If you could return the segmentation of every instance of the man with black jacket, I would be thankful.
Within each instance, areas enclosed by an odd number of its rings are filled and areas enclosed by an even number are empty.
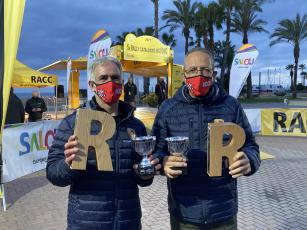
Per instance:
[[[162,103],[166,98],[166,85],[164,81],[163,77],[160,77],[158,82],[155,87],[155,93],[158,99],[158,106],[159,108]]]
[[[14,93],[13,88],[11,88],[10,93],[9,99],[6,116],[5,124],[10,124],[23,123],[25,118],[25,112],[24,107],[22,102]]]
[[[163,170],[168,179],[168,201],[171,220],[171,230],[195,229],[237,229],[236,217],[238,209],[237,180],[240,176],[249,176],[256,172],[260,165],[259,149],[246,116],[239,102],[234,98],[226,94],[226,92],[214,82],[213,70],[214,70],[212,53],[203,48],[196,48],[187,53],[184,64],[184,76],[186,84],[179,89],[173,98],[164,102],[160,107],[153,126],[153,134],[157,139],[157,145],[154,154],[163,160]],[[207,139],[208,123],[214,122],[214,119],[222,119],[226,122],[236,123],[244,129],[246,136],[245,144],[234,157],[234,163],[230,166],[227,160],[223,161],[222,177],[208,177],[207,172]],[[169,155],[165,138],[173,136],[189,136],[189,149],[187,153],[187,158]],[[174,169],[174,167],[187,167],[187,174],[183,175],[182,170]]]
[[[134,83],[132,77],[129,77],[128,81],[124,86],[124,101],[130,104],[131,106],[136,107],[135,101],[135,97],[137,94],[137,87]]]
[[[137,136],[142,136],[146,135],[146,130],[142,122],[132,116],[135,109],[128,104],[119,100],[122,89],[122,80],[121,76],[122,70],[120,62],[111,57],[104,57],[95,60],[92,64],[91,71],[91,78],[89,84],[95,95],[86,107],[98,111],[106,112],[114,117],[116,124],[116,129],[115,133],[111,139],[107,140],[109,147],[114,171],[110,172],[97,170],[96,156],[94,148],[89,148],[86,171],[72,170],[70,166],[78,151],[76,137],[73,135],[76,117],[76,112],[64,118],[58,128],[52,145],[49,152],[46,171],[47,177],[54,185],[61,186],[70,186],[67,217],[67,229],[72,230],[78,229],[125,230],[131,229],[136,230],[141,230],[141,211],[138,186],[149,186],[152,182],[154,176],[140,176],[137,172],[137,164],[141,157],[133,151],[130,138],[128,132],[130,129],[134,130]],[[95,133],[100,132],[101,124],[92,122],[91,133]],[[158,171],[161,167],[157,159],[150,158],[151,163]]]
[[[29,99],[26,103],[25,110],[29,115],[29,122],[41,121],[42,117],[43,112],[47,111],[47,108],[45,103],[43,99],[39,97],[39,95],[38,91],[33,91],[32,94],[32,98]]]

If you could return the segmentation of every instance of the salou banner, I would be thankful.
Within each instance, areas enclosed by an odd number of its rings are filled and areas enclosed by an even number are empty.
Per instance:
[[[48,155],[48,150],[51,146],[54,138],[55,133],[60,121],[42,121],[40,122],[34,122],[23,124],[10,125],[4,129],[2,142],[3,144],[3,159],[4,163],[3,172],[3,182],[8,182],[26,175],[46,168],[46,164]]]
[[[106,56],[109,54],[111,45],[112,43],[111,39],[109,35],[105,30],[102,29],[97,31],[93,37],[89,48],[87,64],[87,82],[89,82],[90,78],[90,68],[92,64],[95,59],[101,57]],[[93,94],[88,84],[87,89],[87,97],[89,101],[92,98]]]
[[[232,63],[231,71],[230,73],[230,77],[229,94],[236,98],[238,97],[254,64],[257,58],[259,53],[257,49],[254,45],[250,44],[246,44],[242,46],[241,46],[239,50],[237,52]]]

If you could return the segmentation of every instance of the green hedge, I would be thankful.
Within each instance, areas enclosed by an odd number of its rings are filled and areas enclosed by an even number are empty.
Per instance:
[[[150,93],[150,94],[143,98],[142,101],[145,104],[149,105],[151,107],[157,107],[158,105],[158,99],[156,95],[154,94],[156,93]]]

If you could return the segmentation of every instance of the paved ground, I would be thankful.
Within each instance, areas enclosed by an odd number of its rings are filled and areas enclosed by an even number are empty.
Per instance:
[[[307,162],[307,140],[302,138],[258,137],[257,140],[260,145],[262,150],[270,153],[276,156],[274,160],[263,161],[260,171],[251,177],[247,177],[239,179],[239,212],[238,217],[239,229],[248,230],[257,230],[261,229],[274,230],[292,230],[307,229],[307,172],[306,168]],[[43,171],[21,178],[5,185],[7,197],[8,208],[7,212],[0,211],[0,230],[30,230],[65,229],[66,223],[66,218],[67,198],[68,188],[61,188],[53,186],[45,179],[44,171]],[[141,197],[143,208],[143,230],[169,230],[169,225],[166,198],[167,193],[166,188],[165,177],[157,177],[151,187],[141,189]]]

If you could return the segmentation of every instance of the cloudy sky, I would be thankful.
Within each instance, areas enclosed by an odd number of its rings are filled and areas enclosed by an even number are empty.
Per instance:
[[[121,34],[126,31],[132,31],[139,27],[143,28],[154,24],[154,6],[150,0],[86,0],[46,0],[42,1],[38,0],[27,0],[25,8],[24,17],[17,58],[34,69],[42,67],[60,59],[65,59],[68,57],[76,58],[87,55],[90,39],[96,31],[101,28],[106,29],[111,36],[112,40],[116,40],[116,36]],[[273,83],[275,74],[275,83],[279,83],[279,77],[281,84],[288,84],[289,80],[288,73],[283,69],[286,65],[294,62],[293,53],[293,47],[289,44],[279,44],[269,48],[269,34],[263,33],[249,34],[249,42],[255,44],[259,50],[260,54],[253,70],[252,71],[254,84],[258,84],[258,73],[262,71],[262,83],[268,82]],[[263,13],[259,13],[259,18],[267,21],[265,29],[272,33],[280,20],[287,18],[294,19],[297,13],[302,15],[307,13],[307,0],[276,0],[271,3],[267,3],[263,5]],[[175,62],[179,64],[183,62],[184,52],[184,39],[180,29],[174,32],[178,43],[175,49]],[[159,27],[163,26],[164,22],[161,18],[164,10],[170,9],[174,9],[173,2],[169,0],[159,0]],[[300,62],[307,64],[307,40],[301,45]],[[231,34],[231,39],[236,48],[240,47],[242,43],[241,35],[235,34]],[[216,33],[215,40],[224,40],[225,38],[222,31]],[[60,76],[60,83],[65,85],[65,72],[57,72]],[[81,77],[81,87],[85,89],[85,77]],[[270,79],[267,78],[268,72],[268,68],[270,68]],[[206,4],[211,1],[201,1]],[[169,32],[166,28],[163,32]]]

